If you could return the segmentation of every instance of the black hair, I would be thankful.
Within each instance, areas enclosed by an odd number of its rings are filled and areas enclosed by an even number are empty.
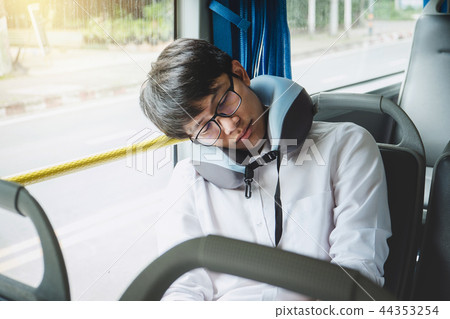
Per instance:
[[[213,86],[216,79],[224,73],[230,74],[232,67],[232,58],[226,53],[205,40],[193,39],[178,39],[165,48],[153,64],[147,81],[144,85],[140,95],[140,105],[145,115],[164,133],[170,137],[180,139],[187,138],[188,134],[184,131],[184,126],[193,120],[202,110],[196,103],[203,98],[213,93]]]

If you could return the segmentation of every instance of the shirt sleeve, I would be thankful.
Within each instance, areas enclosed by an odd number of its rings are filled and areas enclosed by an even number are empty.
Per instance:
[[[193,167],[186,161],[182,161],[175,168],[168,186],[166,190],[159,218],[155,226],[156,230],[158,255],[162,254],[171,248],[187,240],[204,236],[196,214],[194,196],[196,183],[202,182],[202,178],[197,175]],[[213,295],[212,282],[207,272],[202,267],[188,272],[177,279],[168,289],[161,300],[211,300]]]
[[[373,281],[381,286],[384,284],[384,264],[387,258],[389,251],[387,240],[391,235],[391,229],[387,195],[387,188],[384,167],[376,142],[366,130],[353,124],[342,125],[341,131],[336,136],[335,169],[332,175],[332,184],[335,202],[333,216],[335,227],[330,235],[330,255],[332,259],[332,263],[358,270]]]

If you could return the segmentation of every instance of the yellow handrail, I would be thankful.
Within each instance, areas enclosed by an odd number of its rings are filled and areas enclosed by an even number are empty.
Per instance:
[[[87,157],[82,159],[76,160],[45,168],[2,178],[4,180],[18,183],[25,186],[67,174],[115,160],[141,152],[150,149],[156,149],[182,142],[185,140],[176,140],[163,135],[151,140],[145,141],[121,148]]]

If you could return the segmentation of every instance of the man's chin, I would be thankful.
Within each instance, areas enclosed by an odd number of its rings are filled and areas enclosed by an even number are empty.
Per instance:
[[[253,143],[250,140],[246,139],[245,140],[241,140],[238,144],[237,143],[238,149],[247,150],[251,152],[254,152],[260,150],[264,144],[266,140],[264,139],[259,139],[257,142]]]
[[[216,146],[223,149],[243,150],[247,150],[251,152],[257,150],[258,150],[263,146],[266,141],[266,139],[260,139],[256,142],[252,142],[251,140],[247,139],[242,139],[237,142],[233,141],[229,142],[227,146],[222,145],[225,143],[216,143]]]

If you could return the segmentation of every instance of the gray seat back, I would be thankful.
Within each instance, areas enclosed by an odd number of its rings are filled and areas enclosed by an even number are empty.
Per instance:
[[[23,216],[29,217],[35,226],[41,242],[44,262],[44,273],[42,281],[37,288],[32,287],[0,274],[0,298],[8,300],[20,300],[24,301],[43,300],[70,300],[70,293],[67,273],[62,253],[54,231],[45,213],[39,204],[24,187],[18,184],[2,180],[0,180],[0,207]]]
[[[388,291],[383,289],[355,270],[340,267],[325,261],[253,243],[212,235],[188,240],[174,247],[158,258],[143,270],[125,291],[120,300],[127,301],[160,300],[171,284],[180,276],[190,270],[201,267],[217,272],[229,274],[271,284],[321,300],[355,300],[359,301],[376,300],[395,300],[394,296]]]
[[[450,141],[446,148],[435,164],[432,183],[423,244],[417,270],[414,291],[414,299],[419,300],[450,300]]]
[[[450,13],[439,13],[439,8],[445,0],[430,0],[416,24],[407,72],[400,94],[398,104],[409,116],[415,124],[422,138],[425,149],[427,167],[432,167],[450,138],[450,107],[449,103],[450,99]],[[402,134],[397,127],[395,134],[397,138]]]
[[[423,192],[423,188],[418,183],[423,184],[423,167],[417,159],[417,155],[407,149],[398,149],[380,145],[380,151],[383,161],[385,170],[388,189],[388,199],[391,221],[392,236],[388,239],[389,251],[388,258],[384,266],[385,288],[394,293],[399,300],[410,300],[417,252],[419,241],[419,227],[421,223],[422,203],[422,197],[417,192]]]
[[[403,132],[400,142],[396,145],[378,144],[383,160],[387,180],[389,205],[392,229],[392,236],[388,239],[389,255],[384,267],[385,287],[390,291],[400,300],[410,300],[418,245],[418,232],[422,218],[423,189],[425,172],[424,151],[421,139],[415,126],[403,110],[390,100],[378,95],[366,94],[332,93],[321,93],[312,97],[319,110],[316,119],[323,111],[344,112],[351,111],[368,112],[372,114],[384,114],[390,116]]]

